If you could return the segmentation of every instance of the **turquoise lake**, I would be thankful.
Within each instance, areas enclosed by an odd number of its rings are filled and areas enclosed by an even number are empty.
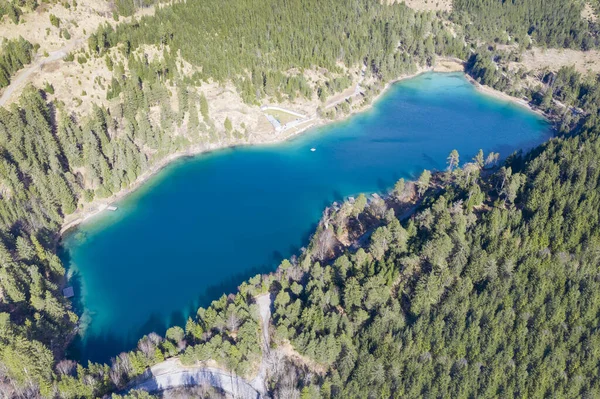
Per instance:
[[[160,172],[139,190],[117,203],[118,212],[104,212],[64,237],[62,258],[67,264],[76,293],[75,303],[82,316],[85,333],[72,346],[70,356],[80,360],[107,361],[121,351],[133,349],[143,334],[153,331],[163,334],[169,325],[184,325],[188,315],[194,315],[198,306],[205,306],[225,293],[234,292],[238,284],[255,274],[271,272],[285,258],[298,252],[307,242],[324,208],[334,202],[359,193],[385,192],[400,178],[415,178],[425,169],[443,169],[450,150],[457,149],[463,162],[471,159],[479,150],[499,152],[503,159],[516,150],[530,148],[548,139],[552,133],[547,122],[524,108],[481,94],[460,74],[427,74],[394,84],[370,110],[339,123],[315,129],[282,144],[222,150],[175,162]]]

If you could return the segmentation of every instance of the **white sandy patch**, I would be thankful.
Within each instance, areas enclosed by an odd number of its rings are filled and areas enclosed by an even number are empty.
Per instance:
[[[413,9],[420,11],[448,11],[448,12],[452,10],[452,0],[390,0],[386,0],[387,3],[390,4],[395,2],[400,3],[404,2],[407,6]]]

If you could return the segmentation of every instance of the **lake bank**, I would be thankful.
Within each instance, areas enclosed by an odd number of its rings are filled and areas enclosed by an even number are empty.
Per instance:
[[[508,101],[518,105],[525,108],[534,113],[546,119],[546,120],[550,120],[549,116],[540,109],[534,106],[523,98],[515,97],[486,85],[484,85],[478,82],[469,75],[465,73],[465,76],[478,90],[486,95],[491,96],[503,101]]]
[[[256,274],[270,272],[284,259],[298,252],[313,232],[326,206],[359,193],[386,192],[399,178],[414,179],[425,169],[443,170],[448,152],[457,148],[463,160],[468,160],[480,150],[498,152],[504,157],[519,149],[530,148],[550,137],[549,125],[541,118],[509,103],[497,101],[481,94],[460,73],[448,74],[427,73],[392,86],[369,110],[337,123],[319,127],[278,145],[236,147],[213,152],[182,162],[174,162],[160,172],[141,190],[136,190],[118,203],[119,212],[107,212],[64,238],[65,254],[62,258],[69,271],[82,312],[82,335],[75,358],[95,361],[133,347],[141,335],[154,331],[162,334],[168,325],[180,325],[201,306],[236,288],[240,282]]]
[[[243,146],[248,146],[278,144],[295,137],[310,129],[341,122],[359,113],[367,111],[386,94],[392,85],[401,81],[414,78],[424,73],[432,72],[445,73],[453,73],[463,71],[464,67],[462,61],[455,59],[443,59],[434,67],[418,67],[416,72],[402,76],[387,83],[373,99],[367,104],[354,106],[349,113],[339,116],[334,119],[329,119],[316,115],[311,124],[299,129],[290,129],[273,135],[266,139],[255,138],[252,142],[238,142],[219,144],[206,143],[195,145],[180,151],[168,155],[158,161],[154,165],[144,172],[132,183],[126,188],[106,198],[96,199],[80,208],[65,218],[59,232],[59,237],[80,224],[101,213],[109,206],[122,199],[136,190],[157,173],[174,161],[183,158],[196,156],[214,151]]]

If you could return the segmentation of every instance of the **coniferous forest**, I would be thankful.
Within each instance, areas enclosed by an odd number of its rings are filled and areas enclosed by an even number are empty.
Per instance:
[[[581,17],[583,3],[558,0],[503,1],[489,0],[453,0],[454,17],[465,24],[466,37],[478,38],[499,43],[507,43],[511,38],[523,45],[528,46],[534,43],[539,46],[590,49],[598,46],[598,25],[585,20]]]
[[[269,292],[273,301],[272,346],[293,347],[303,361],[276,358],[267,383],[270,395],[281,398],[472,397],[600,397],[600,164],[600,78],[566,67],[544,74],[538,87],[522,89],[520,75],[499,69],[497,59],[507,56],[493,46],[514,41],[524,49],[533,46],[587,50],[598,47],[598,24],[581,18],[582,2],[526,0],[519,2],[454,0],[452,12],[417,12],[401,4],[386,5],[375,1],[304,1],[238,0],[227,2],[191,0],[158,6],[154,15],[91,31],[84,54],[70,54],[82,63],[102,57],[114,75],[106,90],[107,104],[95,105],[83,116],[58,101],[47,100],[52,87],[27,87],[16,102],[0,110],[0,397],[92,398],[119,393],[152,365],[177,355],[184,364],[212,361],[239,376],[251,376],[262,356],[260,319],[254,296]],[[447,171],[425,172],[417,182],[400,182],[385,198],[359,198],[329,207],[304,252],[282,262],[277,271],[241,282],[237,293],[219,298],[181,326],[172,326],[165,335],[142,336],[136,349],[114,356],[110,364],[80,364],[65,358],[66,347],[77,332],[78,316],[62,293],[66,271],[56,253],[63,221],[83,204],[124,190],[168,155],[195,145],[243,141],[248,133],[243,128],[220,130],[211,118],[205,98],[192,89],[208,81],[232,82],[245,102],[256,105],[275,96],[311,98],[315,94],[303,75],[288,70],[366,66],[366,74],[382,84],[441,57],[464,59],[466,71],[478,82],[526,99],[553,119],[558,136],[527,154],[515,154],[499,165],[491,153],[458,163],[459,154],[451,154]],[[0,50],[0,88],[7,86],[16,72],[32,60],[36,45],[20,39],[4,42]],[[152,2],[118,1],[114,13],[127,16]],[[3,2],[0,11],[18,22],[21,3]],[[152,45],[162,53],[158,60],[148,60],[135,50]],[[344,81],[330,81],[331,92],[347,86]],[[197,69],[189,76],[180,65],[185,61]],[[357,247],[345,245],[349,238],[362,244]],[[134,391],[129,397],[148,397]]]
[[[0,88],[8,86],[13,75],[25,65],[30,63],[32,59],[32,54],[34,47],[31,43],[22,38],[11,40],[5,40],[0,48]]]

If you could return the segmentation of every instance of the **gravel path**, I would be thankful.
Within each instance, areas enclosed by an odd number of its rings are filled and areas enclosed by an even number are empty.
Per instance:
[[[270,294],[266,293],[255,298],[256,302],[259,307],[262,324],[261,328],[262,332],[262,353],[263,355],[258,374],[251,382],[251,385],[258,391],[264,394],[267,392],[266,384],[267,360],[270,349],[270,344],[269,329],[271,313],[270,306],[271,308],[271,301]]]
[[[21,70],[11,79],[11,83],[4,90],[0,99],[0,106],[4,106],[5,104],[16,90],[27,83],[28,83],[30,76],[37,70],[41,69],[44,64],[64,58],[71,51],[83,43],[84,39],[78,39],[72,41],[60,49],[49,53],[48,57],[39,57],[32,63]]]
[[[150,393],[158,392],[173,388],[203,385],[208,385],[220,389],[234,398],[245,399],[259,399],[263,397],[255,388],[242,378],[216,368],[206,367],[184,367],[177,358],[172,358],[168,360],[152,367],[150,372],[151,377],[133,387],[135,389],[145,390]]]
[[[177,357],[169,359],[153,366],[146,373],[145,379],[131,387],[131,389],[138,389],[153,393],[175,388],[203,385],[208,385],[220,389],[235,399],[261,399],[267,397],[266,381],[267,360],[270,346],[269,341],[269,330],[271,311],[270,312],[271,301],[269,293],[256,297],[262,321],[262,347],[263,356],[258,375],[250,382],[234,374],[213,367],[183,366]]]

